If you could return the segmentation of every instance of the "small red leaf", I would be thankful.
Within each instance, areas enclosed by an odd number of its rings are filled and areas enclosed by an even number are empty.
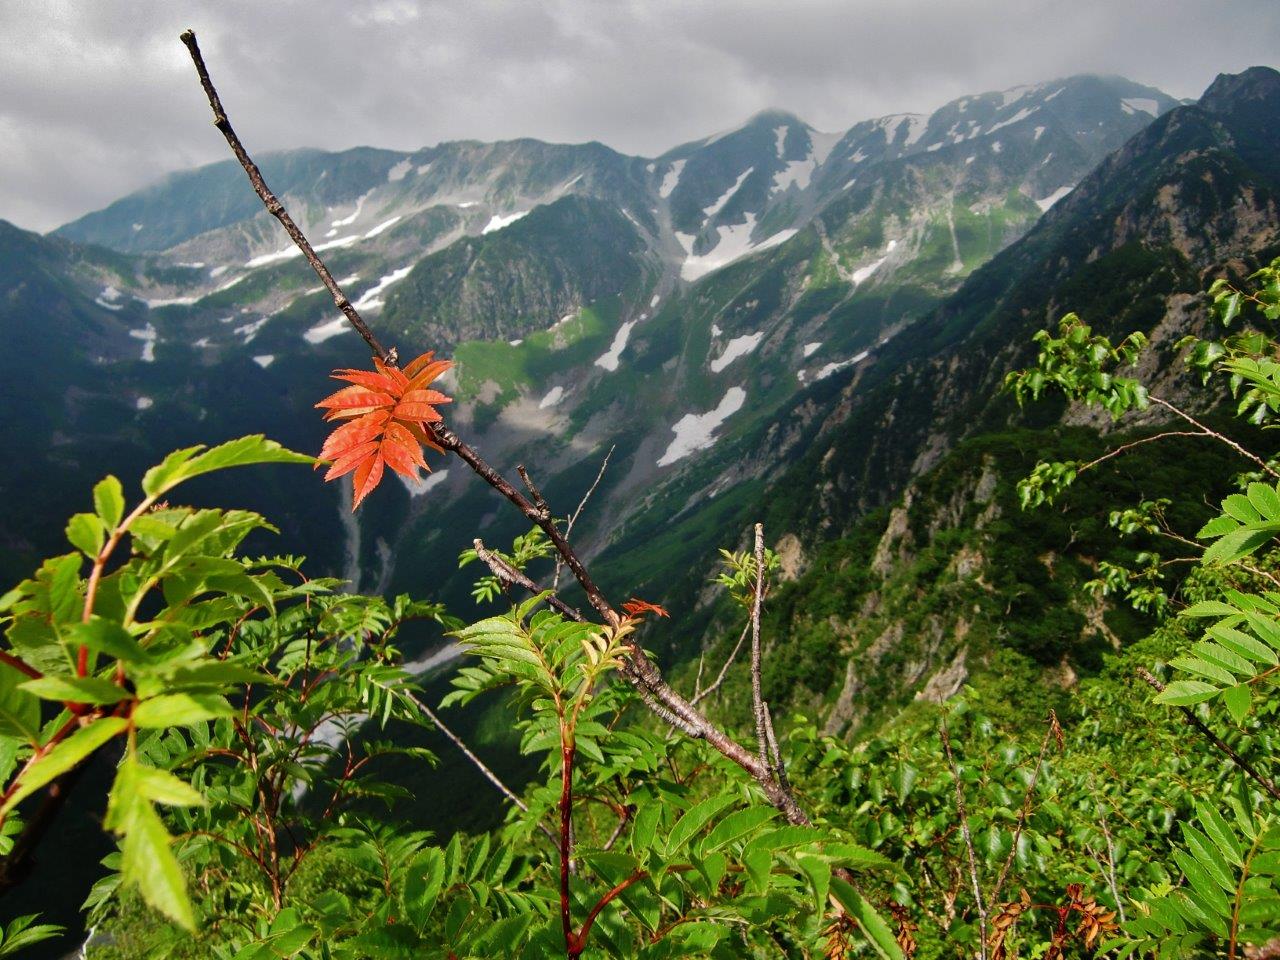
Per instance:
[[[383,477],[384,469],[383,457],[379,454],[362,461],[355,471],[354,482],[353,512],[370,492],[377,487]]]
[[[665,618],[670,614],[661,606],[634,597],[629,601],[623,604],[623,610],[633,619],[652,613]]]
[[[430,351],[413,360],[403,371],[375,357],[375,371],[352,369],[335,370],[332,377],[350,383],[317,404],[326,421],[347,421],[333,431],[322,446],[321,459],[331,461],[326,481],[354,472],[353,511],[378,486],[387,468],[408,477],[417,478],[419,469],[429,469],[423,455],[423,447],[445,452],[424,426],[444,419],[435,406],[451,402],[449,397],[426,386],[452,365],[449,361],[436,360]]]

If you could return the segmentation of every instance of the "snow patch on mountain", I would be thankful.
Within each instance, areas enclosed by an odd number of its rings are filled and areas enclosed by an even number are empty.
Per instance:
[[[775,139],[775,150],[779,160],[784,158],[785,141],[788,128],[784,125],[776,128],[773,131]]]
[[[657,466],[668,466],[696,451],[709,448],[716,442],[715,432],[726,420],[743,406],[747,393],[739,386],[729,388],[715,409],[703,414],[686,414],[671,428],[675,436],[664,453],[657,461]]]
[[[260,330],[268,321],[270,317],[264,316],[256,320],[233,329],[233,333],[241,335],[246,346],[253,341]]]
[[[266,369],[271,365],[275,358],[274,354],[265,354],[261,355],[256,355],[252,357],[253,362],[259,365],[261,368]]]
[[[139,411],[144,411],[150,409],[154,404],[153,398],[146,396],[138,396],[135,401],[135,409]]]
[[[404,476],[398,473],[395,474],[405,487],[411,497],[417,497],[425,494],[438,485],[444,482],[449,474],[449,467],[428,473],[425,477],[412,478]],[[409,668],[414,665],[405,665]]]
[[[595,361],[595,365],[613,373],[618,369],[620,357],[627,344],[631,331],[638,321],[632,320],[623,323],[617,331],[608,351]]]
[[[710,368],[713,373],[721,372],[737,359],[753,352],[765,336],[763,332],[758,332],[737,337],[729,341],[720,356],[710,362]]]
[[[143,342],[143,349],[140,359],[145,362],[155,362],[155,348],[158,338],[158,330],[149,322],[144,328],[130,330],[128,335]]]
[[[755,167],[750,167],[741,174],[730,188],[710,206],[704,209],[704,215],[709,220],[719,213],[739,189],[747,178],[753,171]]]
[[[389,229],[403,218],[399,215],[392,217],[376,226],[363,235],[366,240],[375,237]]]
[[[886,249],[885,255],[867,266],[855,270],[852,275],[852,280],[855,286],[859,286],[864,282],[882,266],[887,260],[890,253],[896,248],[897,240],[890,240]]]
[[[817,164],[814,158],[811,156],[805,159],[789,162],[786,167],[775,175],[770,192],[787,190],[793,184],[803,190],[807,188]]]
[[[718,241],[709,252],[696,256],[690,254],[681,266],[681,277],[688,281],[693,281],[742,257],[780,244],[798,233],[796,229],[783,230],[756,244],[751,243],[750,236],[755,227],[755,215],[748,213],[744,223],[717,227]],[[692,242],[685,247],[691,251]]]
[[[283,249],[252,258],[244,264],[248,268],[254,268],[302,256],[301,251],[298,247],[292,245]],[[359,234],[353,234],[316,245],[313,250],[318,253],[348,246],[357,242],[363,237]]]
[[[338,228],[348,226],[354,223],[361,213],[363,205],[367,197],[374,191],[371,190],[357,198],[355,209],[349,216],[331,221],[331,227],[335,230]]]
[[[1039,109],[1038,105],[1030,108],[1025,107],[1020,109],[1011,117],[1003,121],[996,123],[986,130],[986,134],[991,134],[1002,128],[1010,126],[1028,118]]]
[[[310,344],[317,345],[348,330],[352,329],[344,316],[340,316],[317,325],[304,332],[303,337]]]
[[[1147,113],[1153,117],[1159,116],[1159,105],[1156,100],[1148,98],[1121,98],[1121,104],[1122,110],[1127,114],[1134,114],[1139,111]]]
[[[1062,186],[1044,198],[1035,200],[1036,203],[1042,211],[1046,211],[1056,204],[1060,200],[1072,191],[1073,186]]]
[[[492,216],[490,220],[482,230],[482,235],[497,231],[506,227],[527,215],[531,211],[517,211],[519,212],[504,216],[496,214]]]
[[[558,385],[550,389],[539,403],[539,409],[545,409],[554,406],[560,402],[564,395],[564,388]]]
[[[808,358],[822,346],[822,342],[810,342],[803,345],[803,357]]]
[[[387,182],[393,182],[403,180],[412,168],[413,164],[410,160],[406,158],[397,163],[390,168],[387,174]]]
[[[844,361],[828,363],[817,372],[814,377],[815,382],[826,378],[841,370],[853,365],[867,358],[870,354],[870,350],[865,350]]]
[[[684,158],[673,162],[666,172],[659,189],[659,196],[664,199],[668,198],[672,193],[678,184],[681,175],[687,161]]]
[[[410,264],[380,278],[378,282],[368,290],[364,292],[354,305],[357,310],[370,311],[380,309],[386,304],[379,296],[393,284],[403,279],[411,272],[414,265]]]
[[[122,309],[123,304],[116,302],[121,298],[121,294],[119,290],[113,286],[107,285],[95,299],[96,304],[109,310],[118,311]]]

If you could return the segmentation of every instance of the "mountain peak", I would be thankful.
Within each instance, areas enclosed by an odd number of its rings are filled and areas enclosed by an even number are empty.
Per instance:
[[[1216,113],[1229,113],[1245,102],[1269,100],[1280,96],[1280,71],[1267,66],[1254,66],[1236,74],[1219,74],[1206,91],[1200,102],[1201,107]]]

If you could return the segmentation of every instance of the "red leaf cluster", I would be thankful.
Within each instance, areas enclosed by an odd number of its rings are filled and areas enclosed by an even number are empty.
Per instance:
[[[434,352],[427,352],[400,369],[374,358],[375,371],[344,369],[333,372],[332,377],[350,384],[316,404],[327,421],[345,421],[326,439],[319,459],[332,462],[324,480],[333,480],[354,471],[353,512],[383,478],[385,466],[416,481],[419,468],[429,471],[422,452],[423,446],[444,453],[432,440],[424,425],[444,419],[435,407],[452,399],[428,386],[452,365],[450,361],[434,359]]]
[[[661,606],[634,597],[629,601],[623,604],[622,608],[629,618],[637,619],[650,613],[663,617],[669,617],[669,613]]]

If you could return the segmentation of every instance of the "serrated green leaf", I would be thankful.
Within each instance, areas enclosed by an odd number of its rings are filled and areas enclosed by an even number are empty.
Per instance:
[[[903,952],[887,923],[882,918],[851,885],[837,877],[833,877],[831,883],[831,892],[850,917],[856,921],[882,960],[905,960]]]
[[[144,492],[151,497],[161,496],[182,482],[213,471],[238,466],[267,463],[314,464],[314,458],[287,450],[274,441],[267,440],[263,435],[253,435],[237,439],[206,450],[203,446],[195,446],[175,451],[167,456],[160,464],[150,469],[144,474],[142,485]]]
[[[75,767],[95,750],[127,727],[127,721],[117,717],[108,717],[93,722],[77,730],[38,759],[23,774],[17,788],[0,809],[0,816],[5,816],[21,801],[57,777]]]
[[[66,535],[69,542],[78,549],[91,558],[96,557],[105,543],[106,533],[102,520],[95,514],[87,513],[78,513],[72,516],[66,527]]]
[[[206,694],[177,693],[160,695],[140,702],[134,710],[133,719],[135,726],[142,728],[159,728],[189,725],[232,715],[233,711],[224,697]]]
[[[129,696],[128,691],[115,683],[101,678],[44,676],[38,679],[29,680],[19,685],[22,689],[42,699],[60,702],[75,702],[93,704],[108,704],[115,703]]]
[[[1238,685],[1223,692],[1223,703],[1234,721],[1238,724],[1242,723],[1247,717],[1251,709],[1252,697],[1248,683]]]
[[[681,848],[713,818],[719,813],[736,802],[736,797],[721,795],[708,798],[688,809],[675,823],[666,840],[666,851],[673,853]]]
[[[96,513],[108,531],[114,531],[121,521],[124,511],[125,502],[121,483],[115,476],[109,475],[93,487],[93,497]]]
[[[1155,697],[1156,702],[1177,706],[1188,706],[1209,700],[1218,694],[1219,688],[1203,681],[1189,680],[1180,680],[1169,684],[1164,690]]]
[[[1242,612],[1230,605],[1219,601],[1202,601],[1190,605],[1182,611],[1183,616],[1192,617],[1209,617],[1238,615]]]
[[[716,850],[751,833],[777,816],[778,811],[774,807],[757,806],[734,812],[722,819],[711,831],[702,845],[702,851],[707,852]]]
[[[1204,551],[1203,557],[1204,563],[1230,563],[1250,554],[1273,539],[1276,532],[1275,525],[1258,526],[1241,527],[1224,535]]]
[[[1271,521],[1280,521],[1280,497],[1275,488],[1267,484],[1259,482],[1253,482],[1248,485],[1247,492],[1248,499],[1252,505],[1264,519]]]
[[[189,931],[195,930],[194,914],[186,892],[184,877],[171,848],[171,838],[151,803],[142,792],[139,780],[139,765],[134,757],[126,757],[119,770],[109,798],[106,825],[121,838],[121,874],[124,881],[136,886],[147,903]]]

